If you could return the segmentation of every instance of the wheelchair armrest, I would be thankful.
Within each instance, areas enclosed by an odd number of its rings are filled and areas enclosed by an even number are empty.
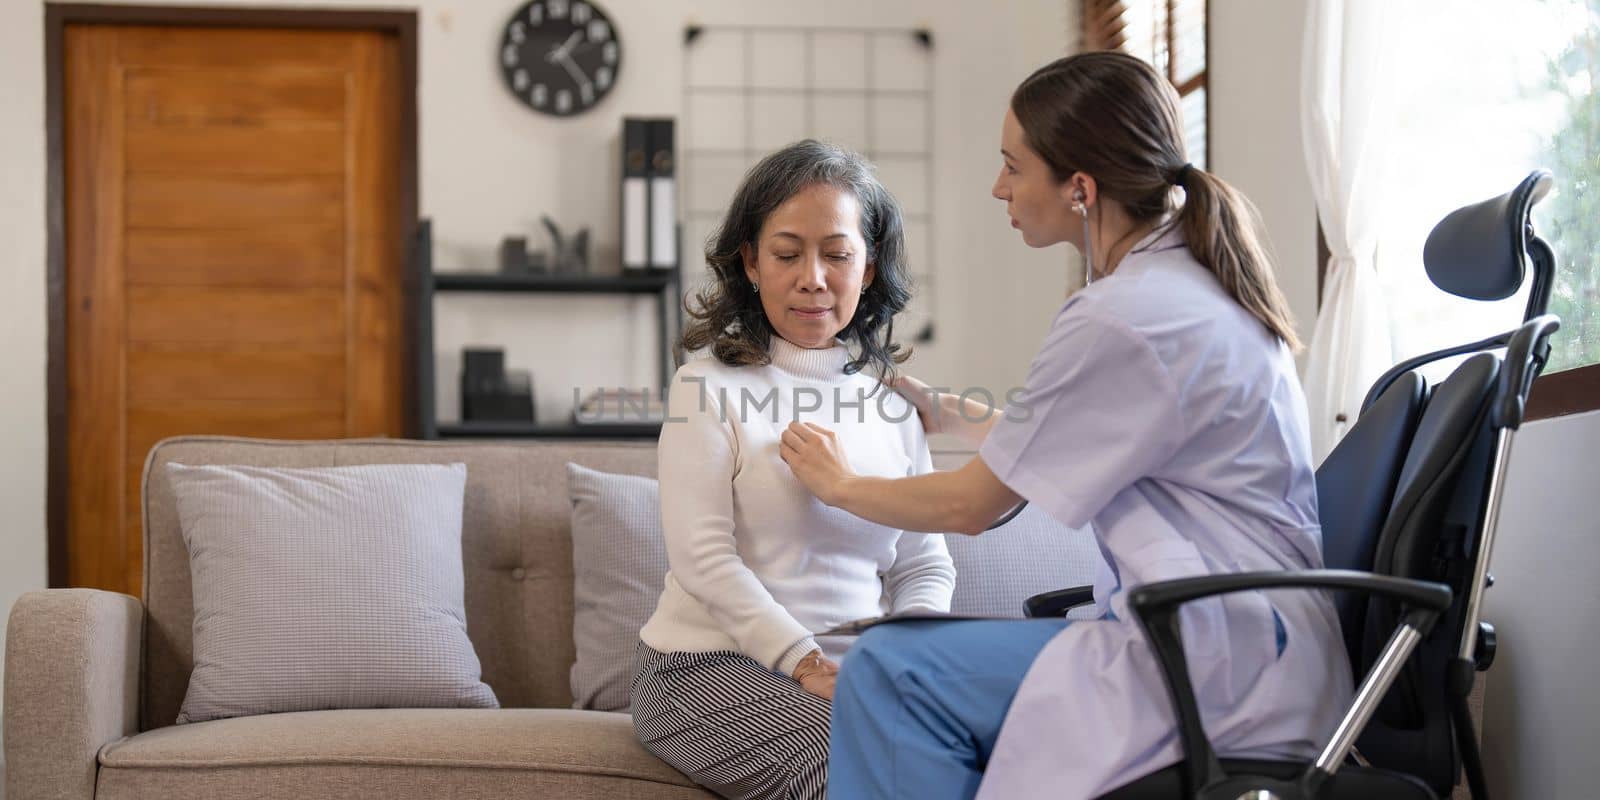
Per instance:
[[[1093,587],[1086,585],[1066,588],[1042,593],[1027,598],[1024,602],[1025,616],[1029,618],[1045,618],[1062,617],[1074,608],[1093,602]]]
[[[1551,314],[1546,314],[1527,321],[1509,336],[1503,369],[1500,374],[1491,416],[1492,427],[1496,429],[1517,429],[1521,425],[1531,384],[1541,371],[1548,358],[1549,350],[1548,338],[1560,328],[1560,318]]]
[[[1313,788],[1335,772],[1411,650],[1451,602],[1451,589],[1441,584],[1347,570],[1300,570],[1199,576],[1143,585],[1129,591],[1128,602],[1155,651],[1178,721],[1179,737],[1185,758],[1183,769],[1187,796],[1229,779],[1204,732],[1188,671],[1179,624],[1178,608],[1189,601],[1240,591],[1293,588],[1343,589],[1389,597],[1410,608],[1378,663],[1362,685],[1355,708],[1348,713],[1321,758],[1300,777],[1302,784]]]

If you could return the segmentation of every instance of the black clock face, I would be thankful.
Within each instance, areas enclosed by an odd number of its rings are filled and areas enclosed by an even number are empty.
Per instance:
[[[531,109],[556,116],[571,116],[591,108],[603,98],[616,83],[621,65],[621,46],[611,20],[593,3],[582,0],[533,0],[521,6],[507,24],[500,48],[499,61],[507,88]]]

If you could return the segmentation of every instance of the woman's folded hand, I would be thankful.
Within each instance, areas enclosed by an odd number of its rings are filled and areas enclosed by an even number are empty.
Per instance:
[[[806,655],[797,665],[792,675],[804,690],[831,702],[839,669],[837,664],[829,659],[818,649]]]

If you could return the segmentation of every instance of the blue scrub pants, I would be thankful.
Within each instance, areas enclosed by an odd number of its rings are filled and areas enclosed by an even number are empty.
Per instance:
[[[862,636],[845,657],[833,699],[829,764],[829,796],[835,800],[972,798],[976,793],[1012,701],[1035,657],[1069,622],[1063,619],[1032,620],[912,621],[872,627]]]

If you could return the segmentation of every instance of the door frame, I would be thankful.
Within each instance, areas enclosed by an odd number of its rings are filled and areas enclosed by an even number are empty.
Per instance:
[[[150,6],[61,3],[46,3],[44,32],[47,153],[46,207],[47,211],[47,542],[48,586],[59,589],[67,585],[68,444],[67,353],[65,259],[64,67],[65,29],[69,24],[279,28],[323,30],[372,30],[396,36],[401,64],[399,205],[401,217],[399,252],[406,254],[403,269],[402,384],[411,387],[416,356],[416,299],[419,285],[418,264],[411,242],[419,221],[417,65],[417,12],[391,11]],[[400,398],[407,437],[417,437],[414,399],[409,391]]]

